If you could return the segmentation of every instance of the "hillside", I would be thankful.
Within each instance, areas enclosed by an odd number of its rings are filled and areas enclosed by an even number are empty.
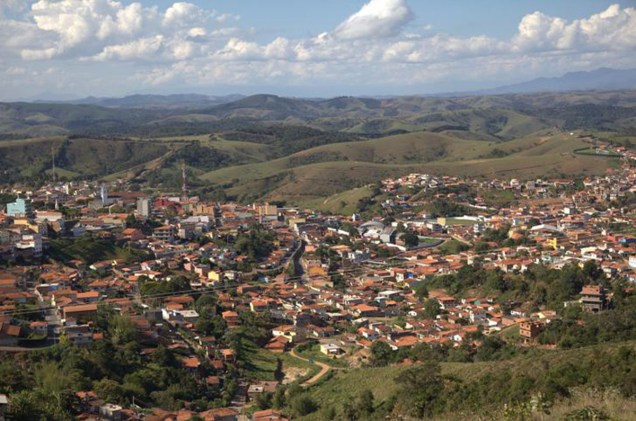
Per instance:
[[[437,407],[435,419],[453,420],[468,419],[466,414],[486,416],[490,419],[503,419],[504,403],[529,401],[536,390],[557,391],[547,399],[554,399],[551,419],[560,419],[567,412],[593,404],[621,419],[629,420],[635,418],[619,411],[627,409],[633,411],[636,407],[633,401],[615,394],[613,402],[608,394],[579,393],[572,389],[569,399],[563,396],[563,387],[588,387],[593,388],[600,384],[606,387],[620,384],[620,380],[611,381],[612,376],[619,377],[630,374],[624,372],[624,366],[615,363],[629,355],[632,359],[636,350],[636,342],[626,342],[618,344],[607,344],[563,351],[548,351],[532,352],[528,355],[500,361],[468,363],[441,363],[442,373],[445,379],[445,395],[440,395],[441,402],[431,403]],[[317,404],[320,410],[302,418],[307,421],[324,419],[325,409],[331,407],[339,414],[345,404],[352,401],[364,389],[372,392],[377,412],[376,416],[368,419],[383,419],[385,407],[392,401],[399,410],[400,398],[395,404],[394,397],[403,393],[403,387],[398,380],[423,365],[416,363],[377,368],[367,367],[342,371],[334,370],[331,378],[312,387],[304,394]]]
[[[220,169],[202,175],[201,179],[213,185],[223,187],[228,194],[243,198],[263,197],[276,200],[304,201],[325,197],[374,182],[383,177],[398,176],[411,172],[419,172],[479,177],[491,176],[528,178],[544,175],[602,173],[617,161],[601,157],[574,155],[573,150],[588,145],[581,140],[570,135],[544,133],[503,143],[498,143],[459,139],[450,135],[424,132],[418,132],[365,141],[351,142],[321,146],[270,161]]]
[[[453,97],[400,97],[384,99],[344,97],[322,100],[287,98],[270,95],[256,95],[229,101],[234,98],[211,98],[189,95],[165,97],[157,96],[134,96],[121,99],[88,99],[78,103],[0,103],[0,138],[12,139],[65,134],[100,136],[134,136],[155,137],[173,135],[189,135],[240,130],[251,125],[261,126],[273,123],[310,126],[330,133],[346,131],[370,135],[383,135],[401,132],[428,130],[436,131],[455,130],[470,132],[479,135],[506,139],[529,134],[539,129],[557,126],[567,128],[589,117],[597,117],[600,111],[604,120],[593,119],[586,128],[595,128],[601,124],[605,129],[634,130],[636,91],[615,91],[610,92],[581,92],[463,96]],[[594,108],[580,107],[593,104]]]
[[[87,104],[0,103],[0,163],[5,169],[6,181],[41,180],[51,177],[50,170],[55,155],[57,176],[63,178],[120,179],[163,191],[179,190],[181,183],[181,162],[185,163],[190,189],[198,194],[242,200],[267,199],[334,209],[334,200],[341,209],[348,208],[361,197],[361,191],[346,193],[384,178],[417,172],[477,177],[519,177],[598,174],[617,164],[618,160],[604,157],[577,155],[572,152],[588,145],[578,137],[580,133],[599,133],[629,147],[636,132],[636,91],[583,92],[499,95],[495,96],[363,98],[343,97],[324,100],[285,98],[272,95],[257,95],[236,100],[198,96],[132,96],[119,101],[87,99]],[[216,100],[224,102],[213,106],[208,103]],[[110,105],[97,106],[90,102]]]

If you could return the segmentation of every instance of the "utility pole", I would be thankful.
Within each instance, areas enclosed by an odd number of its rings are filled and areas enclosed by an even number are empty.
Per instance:
[[[52,169],[53,179],[54,183],[57,182],[56,171],[55,162],[55,158],[54,145],[51,146],[52,165]]]

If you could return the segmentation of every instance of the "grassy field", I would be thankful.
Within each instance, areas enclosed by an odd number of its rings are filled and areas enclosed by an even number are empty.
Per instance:
[[[245,351],[245,366],[247,377],[252,380],[269,381],[282,380],[276,378],[276,373],[279,359],[282,363],[282,370],[284,374],[289,368],[300,369],[307,373],[304,377],[309,377],[318,372],[319,367],[314,364],[295,358],[287,353],[275,354],[265,349],[258,347],[254,343],[247,341],[243,341],[243,347]]]
[[[311,360],[318,361],[331,366],[336,367],[345,368],[350,367],[349,363],[342,359],[338,359],[330,358],[321,352],[319,344],[314,344],[309,348],[304,350],[296,353],[300,356]]]
[[[299,200],[299,204],[310,209],[317,209],[322,211],[347,215],[353,214],[357,209],[357,203],[361,200],[367,198],[372,197],[372,188],[368,186],[363,186],[332,195],[324,199],[320,198],[316,199]]]
[[[387,367],[354,369],[334,372],[333,377],[310,388],[308,392],[310,397],[321,406],[328,406],[341,407],[343,403],[349,401],[354,393],[367,389],[373,393],[377,405],[385,401],[398,391],[398,386],[395,381],[409,365]],[[561,363],[573,362],[581,358],[596,355],[603,350],[611,352],[618,348],[618,344],[606,344],[565,351],[547,351],[539,352],[535,355],[502,361],[469,363],[442,363],[443,374],[461,379],[464,383],[478,382],[482,378],[491,374],[505,372],[515,376],[540,373],[547,367]],[[319,411],[301,419],[305,420],[320,420],[322,415]],[[636,350],[636,342],[621,343]],[[631,405],[622,398],[622,405]],[[631,407],[636,407],[632,401]],[[571,403],[563,407],[570,407]],[[451,417],[447,419],[461,419]]]
[[[121,140],[51,137],[0,142],[0,164],[7,168],[20,168],[22,172],[11,177],[33,177],[50,172],[51,156],[42,150],[55,150],[58,177],[75,178],[134,179],[151,180],[150,185],[168,192],[180,186],[180,162],[185,159],[192,189],[200,188],[222,190],[231,197],[241,200],[279,200],[332,212],[349,214],[354,212],[358,201],[370,196],[369,185],[387,177],[397,177],[414,172],[471,177],[528,178],[601,174],[618,164],[618,160],[607,156],[579,155],[574,151],[590,146],[579,138],[548,129],[542,129],[533,134],[507,141],[476,139],[464,135],[455,136],[456,131],[447,133],[415,132],[373,139],[333,143],[307,149],[280,157],[286,150],[279,145],[226,140],[222,135],[178,136]],[[503,127],[537,123],[523,120],[527,116],[510,114]],[[482,124],[475,120],[471,124]]]
[[[535,135],[502,143],[459,139],[447,135],[425,132],[400,135],[360,142],[350,142],[321,146],[270,161],[231,167],[212,171],[200,177],[207,183],[224,186],[229,194],[242,198],[258,196],[274,199],[316,205],[323,199],[324,210],[351,212],[355,202],[366,195],[366,191],[359,188],[385,177],[395,177],[411,172],[418,172],[476,177],[504,177],[529,178],[581,174],[602,174],[609,168],[617,165],[617,161],[603,157],[577,155],[572,151],[589,145],[579,139],[566,135],[543,131]],[[490,157],[496,149],[498,157]]]
[[[144,260],[148,258],[148,253],[142,250],[123,248],[115,245],[113,241],[86,237],[75,240],[69,239],[59,239],[50,241],[51,248],[49,254],[53,259],[65,262],[70,260],[77,259],[89,264],[106,260],[121,260],[125,262],[131,262]]]

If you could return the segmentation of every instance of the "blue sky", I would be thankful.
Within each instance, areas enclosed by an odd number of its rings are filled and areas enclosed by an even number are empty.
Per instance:
[[[574,19],[587,17],[614,4],[632,5],[636,2],[623,2],[600,0],[454,0],[447,1],[430,0],[412,0],[408,3],[416,16],[416,24],[433,26],[435,30],[460,35],[484,34],[499,37],[512,36],[517,29],[518,24],[523,16],[538,10],[551,15]],[[293,37],[300,37],[319,33],[338,24],[346,17],[360,9],[365,2],[360,0],[227,0],[219,0],[213,3],[217,9],[237,13],[245,25],[263,29],[265,33],[270,32]],[[213,2],[199,0],[192,2],[202,7]],[[164,0],[156,3],[167,7],[172,1]]]
[[[137,0],[0,0],[0,100],[45,97],[118,96],[135,93],[174,93],[195,92],[215,94],[267,92],[295,96],[418,94],[480,89],[528,80],[540,76],[557,76],[567,72],[607,67],[626,68],[636,67],[636,3],[632,1],[576,0],[311,0]]]

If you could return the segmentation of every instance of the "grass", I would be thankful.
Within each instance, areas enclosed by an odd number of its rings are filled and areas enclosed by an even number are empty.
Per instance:
[[[307,370],[307,374],[302,377],[310,377],[317,373],[319,369],[316,365],[298,359],[286,353],[276,354],[258,346],[250,341],[245,340],[242,342],[245,352],[245,356],[244,360],[245,364],[246,374],[249,379],[261,381],[274,381],[280,379],[276,379],[276,372],[279,359],[282,363],[282,367],[283,373],[287,367],[293,367]]]
[[[332,195],[324,199],[319,198],[300,201],[301,205],[308,208],[320,210],[324,212],[330,212],[345,215],[349,215],[355,213],[357,210],[357,205],[360,200],[372,197],[373,193],[372,188],[368,186],[363,186]]]
[[[573,362],[584,357],[595,355],[600,351],[611,351],[617,349],[622,344],[636,349],[636,342],[632,341],[619,344],[605,344],[570,350],[560,351],[544,351],[535,353],[531,356],[523,356],[508,360],[491,362],[461,363],[442,363],[442,370],[443,374],[458,378],[468,385],[473,382],[477,382],[482,378],[491,374],[505,372],[509,373],[513,376],[541,373],[548,366],[562,363]],[[373,393],[377,404],[387,400],[398,391],[398,386],[395,381],[408,366],[397,366],[375,368],[369,367],[334,372],[333,377],[310,388],[308,392],[310,397],[322,407],[329,406],[340,407],[359,391],[367,389]],[[320,412],[316,412],[301,419],[308,420],[320,420]],[[636,407],[634,402],[627,402],[623,399],[619,402],[614,402],[617,406],[626,405],[631,408]],[[586,401],[581,400],[570,403],[561,403],[564,408],[571,408],[572,404],[580,405]]]
[[[369,193],[361,188],[382,178],[399,176],[412,172],[418,172],[475,177],[511,177],[526,179],[539,177],[581,174],[603,174],[607,169],[617,165],[616,160],[593,156],[574,155],[573,150],[588,146],[583,140],[564,135],[542,131],[535,135],[502,143],[458,139],[447,135],[431,133],[411,133],[366,141],[350,142],[326,145],[296,153],[286,157],[265,162],[236,166],[212,171],[201,176],[204,181],[214,185],[224,186],[228,194],[250,199],[265,198],[315,205],[322,199],[325,211],[353,212],[355,202]],[[499,158],[483,158],[497,147],[506,155]]]
[[[320,362],[324,363],[333,367],[342,368],[347,368],[351,366],[343,359],[338,359],[330,358],[321,352],[319,344],[313,344],[310,348],[296,353],[301,357]]]
[[[131,262],[144,260],[148,258],[147,252],[141,250],[124,248],[116,246],[113,241],[93,238],[86,236],[76,240],[66,239],[51,240],[49,255],[56,260],[66,262],[77,259],[89,264],[106,260],[121,260],[128,263]]]
[[[454,218],[446,218],[446,225],[453,226],[468,226],[473,225],[477,222],[476,221],[457,217],[452,217]]]

